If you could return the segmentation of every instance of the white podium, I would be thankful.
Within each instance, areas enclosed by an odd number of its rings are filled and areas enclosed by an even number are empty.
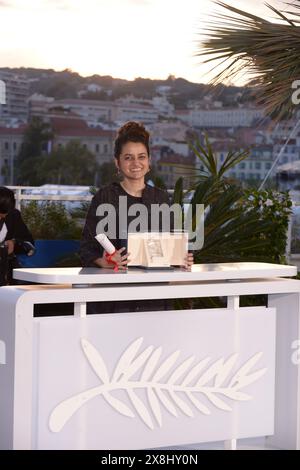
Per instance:
[[[14,271],[14,278],[42,284],[0,287],[0,449],[141,449],[224,441],[226,448],[235,448],[237,439],[264,436],[269,444],[284,449],[300,449],[300,392],[299,366],[300,310],[299,305],[300,281],[282,278],[296,275],[296,267],[258,263],[228,263],[220,264],[194,265],[192,271],[145,271],[136,269],[118,273],[109,270],[76,268],[18,269]],[[227,308],[86,315],[86,302],[200,297],[227,296]],[[267,305],[243,308],[239,304],[239,296],[267,293]],[[53,304],[54,317],[32,317],[35,304]],[[74,316],[55,315],[55,303],[74,303]]]

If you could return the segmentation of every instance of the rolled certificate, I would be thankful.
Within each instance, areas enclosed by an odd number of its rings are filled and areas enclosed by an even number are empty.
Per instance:
[[[110,255],[112,255],[116,250],[114,246],[110,241],[105,234],[99,234],[95,236],[96,240],[99,242],[106,252],[107,253]]]

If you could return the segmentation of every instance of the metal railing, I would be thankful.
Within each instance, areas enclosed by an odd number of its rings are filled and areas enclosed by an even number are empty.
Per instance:
[[[43,189],[39,187],[33,186],[6,186],[13,190],[15,194],[16,204],[16,208],[20,211],[22,201],[33,201],[31,200],[40,201],[68,201],[73,202],[77,201],[81,202],[86,201],[90,201],[93,196],[91,195],[62,194],[29,194],[22,191],[35,190],[39,190],[43,191]],[[73,192],[78,192],[79,190],[74,188]],[[73,189],[68,189],[69,194]],[[54,189],[49,189],[49,191],[54,191]],[[48,191],[45,187],[44,191]],[[60,191],[59,189],[56,190]]]

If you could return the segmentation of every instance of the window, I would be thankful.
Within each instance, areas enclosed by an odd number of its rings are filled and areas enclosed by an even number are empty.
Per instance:
[[[9,142],[5,142],[4,146],[5,150],[9,150]]]
[[[96,153],[99,153],[99,144],[97,144],[96,143],[95,148]]]
[[[271,169],[271,162],[266,162],[265,165],[265,169],[267,170]]]
[[[245,166],[245,162],[241,162],[239,165],[240,170],[241,169],[245,169],[246,165]]]
[[[255,169],[261,169],[261,162],[255,162]]]
[[[13,142],[13,150],[17,150],[17,143],[15,142]]]
[[[108,153],[108,145],[106,144],[104,144],[103,149],[103,151],[105,154]]]

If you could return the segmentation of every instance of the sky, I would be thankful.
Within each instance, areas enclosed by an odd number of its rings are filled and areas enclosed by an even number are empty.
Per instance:
[[[210,0],[0,0],[0,67],[19,67],[52,68],[56,70],[72,69],[84,76],[96,74],[105,75],[132,80],[137,77],[157,79],[166,79],[170,74],[200,83],[207,83],[212,77],[209,66],[202,64],[200,57],[195,57],[202,29],[212,17],[213,13],[221,9]],[[232,5],[270,19],[275,16],[265,5],[263,0],[226,0]],[[286,5],[281,1],[269,0],[273,6],[286,10]]]

